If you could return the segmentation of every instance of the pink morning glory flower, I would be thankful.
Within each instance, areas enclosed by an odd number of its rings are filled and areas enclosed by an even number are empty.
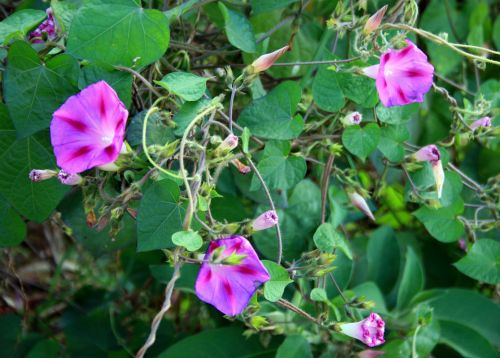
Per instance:
[[[226,315],[233,316],[240,314],[245,308],[259,286],[270,279],[269,273],[259,259],[255,251],[247,239],[241,236],[233,236],[212,241],[209,246],[202,263],[195,285],[196,294],[200,300],[210,304]]]
[[[125,106],[120,100],[116,92],[104,81],[100,81],[87,87],[77,94],[68,98],[60,108],[54,112],[50,128],[51,140],[58,166],[68,173],[80,173],[91,168],[108,164],[113,162],[117,159],[124,144],[125,127],[128,116],[128,112]]]
[[[440,160],[441,155],[439,149],[434,145],[427,145],[418,150],[414,155],[416,161],[420,162],[424,161],[428,161],[432,163],[435,163]]]
[[[408,46],[399,50],[390,50],[382,55],[380,60],[380,64],[368,67],[363,69],[364,74],[375,79],[379,97],[384,106],[388,107],[405,105],[416,102],[423,102],[424,94],[428,92],[431,87],[433,80],[434,67],[427,61],[427,56],[410,41],[406,40]]]
[[[352,323],[340,323],[340,332],[346,335],[361,341],[368,346],[372,347],[380,345],[384,343],[385,322],[383,320],[379,315],[375,313],[371,313],[368,317],[361,321]]]
[[[474,121],[470,126],[470,127],[473,131],[479,128],[487,128],[491,127],[491,118],[487,116]]]
[[[254,220],[252,224],[252,228],[254,231],[258,231],[267,229],[272,227],[278,224],[279,219],[277,214],[274,210],[270,210],[263,213]]]
[[[46,10],[47,17],[36,29],[29,34],[29,40],[33,43],[44,43],[44,33],[47,40],[52,41],[57,37],[57,32],[56,23],[51,7]]]

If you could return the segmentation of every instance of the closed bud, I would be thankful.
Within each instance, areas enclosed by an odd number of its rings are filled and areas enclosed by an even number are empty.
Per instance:
[[[361,123],[362,119],[362,114],[356,111],[355,112],[351,112],[349,113],[341,119],[341,121],[345,127],[346,126],[358,125]]]
[[[83,182],[83,178],[78,174],[70,174],[63,170],[61,170],[58,174],[58,178],[61,183],[65,185],[76,186],[74,185],[79,185]]]
[[[491,127],[491,118],[487,116],[474,121],[470,126],[470,128],[474,131],[479,128],[487,128]]]
[[[229,134],[219,145],[216,149],[216,153],[221,154],[225,154],[231,151],[237,147],[239,141],[237,136],[233,134]]]
[[[375,218],[372,213],[366,201],[361,195],[356,192],[349,192],[348,195],[351,202],[354,206],[360,210],[373,221],[375,221]]]
[[[436,161],[438,162],[433,162],[432,165],[433,176],[434,176],[437,194],[439,199],[441,198],[445,177],[444,171],[442,165],[441,160]]]
[[[267,229],[272,227],[278,224],[279,219],[277,214],[274,210],[270,210],[265,212],[255,219],[252,224],[252,228],[254,231],[258,231]]]
[[[38,182],[46,180],[51,178],[57,176],[57,171],[52,170],[48,170],[34,169],[29,174],[29,179],[34,182]]]
[[[250,66],[250,72],[253,74],[265,71],[273,65],[283,54],[289,50],[289,45],[287,45],[275,51],[261,56],[254,61]]]
[[[380,9],[373,15],[368,19],[364,27],[363,32],[366,35],[371,33],[377,29],[380,25],[383,18],[388,7],[386,4],[385,6]]]

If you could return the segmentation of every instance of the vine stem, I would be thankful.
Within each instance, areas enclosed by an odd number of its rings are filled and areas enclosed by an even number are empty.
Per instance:
[[[333,165],[334,159],[334,155],[330,154],[327,160],[327,162],[325,168],[323,172],[321,192],[322,193],[321,198],[321,224],[325,223],[326,219],[326,206],[327,196],[330,178],[330,173]]]
[[[152,322],[151,327],[150,333],[145,343],[137,353],[135,357],[138,358],[143,358],[146,352],[154,343],[156,339],[156,334],[162,319],[165,314],[171,306],[171,299],[174,287],[176,282],[180,276],[180,269],[182,265],[182,261],[178,259],[182,249],[178,248],[176,249],[175,258],[176,262],[174,267],[174,271],[172,277],[168,283],[165,289],[165,297],[161,309],[155,316]]]
[[[300,308],[296,306],[290,302],[282,298],[280,298],[276,303],[283,307],[300,315],[312,322],[323,328],[324,326],[318,319],[312,316]]]
[[[320,60],[314,61],[292,62],[288,62],[276,63],[272,65],[275,66],[291,66],[310,65],[326,65],[330,64],[332,65],[340,63],[347,63],[355,61],[361,58],[361,56],[357,56],[351,58],[339,60]]]
[[[270,192],[261,174],[257,168],[249,155],[247,155],[247,159],[250,166],[255,174],[259,180],[263,188],[270,205],[271,209],[276,213],[276,209]],[[279,219],[278,222],[275,227],[276,227],[276,231],[278,248],[278,256],[276,262],[281,265],[282,257],[282,250],[283,252],[282,243],[282,239]]]

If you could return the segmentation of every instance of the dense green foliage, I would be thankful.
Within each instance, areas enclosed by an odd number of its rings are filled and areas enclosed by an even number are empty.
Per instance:
[[[500,138],[500,22],[498,2],[487,0],[352,0],[51,0],[50,5],[57,21],[58,37],[33,44],[28,36],[45,18],[46,1],[23,0],[14,4],[1,0],[0,45],[1,94],[0,113],[0,345],[4,357],[134,357],[154,331],[157,340],[146,352],[147,358],[350,357],[368,348],[336,331],[338,322],[358,321],[375,311],[386,321],[385,345],[373,348],[388,357],[497,357],[500,347]],[[68,187],[53,178],[38,183],[28,180],[31,169],[58,169],[48,133],[53,113],[71,96],[101,79],[110,84],[129,111],[126,139],[132,151],[119,159],[120,171],[110,173],[95,168],[84,173],[84,185]],[[196,298],[194,284],[208,241],[233,234],[248,236],[272,278],[257,291],[243,314],[230,318]],[[374,80],[361,74],[360,69],[378,63],[384,50],[402,45],[407,37],[426,53],[435,69],[433,87],[422,102],[396,107],[383,107]],[[437,195],[431,162],[416,162],[413,155],[422,145],[437,144],[445,174],[442,196]],[[288,45],[292,47],[272,67],[259,73],[251,72],[254,59]],[[250,221],[275,205],[280,227],[253,232]],[[380,26],[370,33],[363,32],[367,19],[386,4],[390,5]],[[375,219],[370,219],[350,201],[353,191],[364,197]],[[231,131],[240,138],[237,148],[227,152],[216,149]],[[353,110],[362,113],[362,124],[346,126],[343,119]],[[152,320],[164,304],[170,303],[157,331],[151,328]],[[470,130],[473,121],[491,116],[492,127]],[[251,172],[243,175],[236,166],[246,165]]]

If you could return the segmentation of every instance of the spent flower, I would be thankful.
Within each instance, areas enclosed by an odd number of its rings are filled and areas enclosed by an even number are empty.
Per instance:
[[[252,223],[252,228],[254,231],[258,231],[267,229],[272,227],[278,224],[279,219],[277,214],[275,210],[270,210],[263,213],[256,218]]]
[[[470,128],[474,131],[479,128],[487,128],[491,127],[492,123],[491,122],[491,118],[487,116],[479,119],[470,124]]]
[[[83,178],[78,174],[75,174],[69,173],[63,170],[60,170],[58,174],[58,178],[61,183],[63,184],[72,186],[79,185],[83,182]]]
[[[350,337],[357,339],[361,341],[365,344],[370,347],[374,347],[383,344],[385,341],[384,337],[385,329],[385,322],[378,314],[374,313],[370,313],[368,317],[361,321],[352,323],[340,323],[340,332]]]
[[[51,8],[48,8],[46,11],[47,18],[33,31],[29,35],[29,40],[33,43],[44,43],[44,38],[51,41],[57,38],[57,28],[55,19]]]
[[[46,180],[54,177],[58,175],[58,172],[53,170],[41,169],[33,169],[29,174],[29,179],[34,182],[38,182]]]
[[[358,125],[361,123],[362,119],[362,114],[356,111],[355,112],[351,112],[349,113],[345,116],[341,118],[341,121],[345,127],[346,126]]]

